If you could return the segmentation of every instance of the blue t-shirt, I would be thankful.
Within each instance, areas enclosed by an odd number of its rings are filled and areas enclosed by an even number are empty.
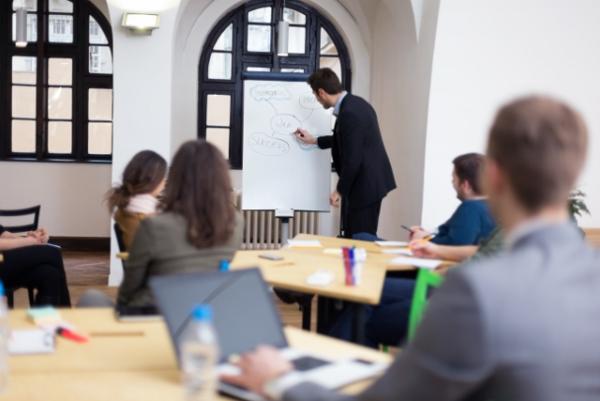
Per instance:
[[[438,228],[438,233],[431,241],[434,243],[442,245],[478,245],[481,241],[489,236],[496,226],[495,222],[492,217],[487,204],[486,200],[464,200],[447,222],[442,225]]]

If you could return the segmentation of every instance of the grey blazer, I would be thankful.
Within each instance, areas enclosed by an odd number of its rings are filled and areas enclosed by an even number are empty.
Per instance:
[[[386,374],[363,393],[351,398],[305,383],[286,390],[283,398],[287,401],[319,401],[348,399],[370,401],[443,401],[447,400],[542,401],[600,401],[600,254],[586,245],[575,227],[568,223],[539,229],[521,238],[511,249],[493,258],[467,264],[450,272],[444,283],[432,296],[427,312],[414,340],[399,355]]]
[[[148,281],[151,276],[206,271],[214,271],[218,269],[219,261],[223,259],[231,260],[235,252],[241,248],[243,223],[240,213],[236,214],[236,228],[231,238],[226,244],[212,248],[198,249],[187,241],[187,224],[182,216],[172,213],[164,213],[159,215],[145,219],[141,222],[132,244],[128,260],[124,265],[124,277],[119,289],[117,300],[118,305],[140,306],[153,304],[153,299],[148,286]]]

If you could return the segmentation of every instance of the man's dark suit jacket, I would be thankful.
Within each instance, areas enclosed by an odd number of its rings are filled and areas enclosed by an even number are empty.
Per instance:
[[[391,165],[384,147],[375,111],[370,104],[363,99],[348,93],[343,99],[332,136],[322,136],[318,138],[318,146],[322,149],[332,148],[332,154],[334,167],[339,176],[337,190],[351,209],[362,208],[370,205],[383,199],[396,185]]]

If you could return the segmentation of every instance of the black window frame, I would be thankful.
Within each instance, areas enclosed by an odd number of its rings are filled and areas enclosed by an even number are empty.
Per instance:
[[[229,160],[231,168],[235,170],[242,170],[243,128],[243,87],[245,79],[260,80],[305,81],[312,72],[319,68],[320,58],[320,36],[321,28],[325,29],[336,47],[341,67],[342,76],[340,77],[345,90],[351,91],[351,63],[348,51],[343,39],[331,22],[314,8],[298,0],[251,0],[226,14],[209,33],[201,54],[198,71],[199,80],[198,93],[198,113],[197,130],[199,138],[206,139],[206,128],[207,96],[211,94],[226,94],[231,95],[229,137]],[[306,27],[305,54],[290,53],[287,57],[276,56],[276,26],[282,15],[284,6],[304,14],[306,18],[306,25],[291,24],[289,25]],[[248,12],[263,7],[272,7],[271,32],[271,52],[247,52]],[[213,49],[220,36],[231,23],[232,25],[232,54],[231,79],[208,79],[208,68]],[[305,73],[280,73],[279,68],[304,68]],[[264,67],[271,68],[271,72],[247,72],[246,67]],[[250,25],[262,25],[257,22]]]
[[[67,43],[49,42],[49,15],[67,14],[60,12],[49,12],[49,0],[37,0],[37,11],[28,13],[37,15],[37,41],[28,43],[26,48],[17,48],[12,39],[13,0],[0,1],[0,102],[5,106],[0,108],[0,161],[25,161],[95,163],[112,163],[112,153],[105,155],[88,154],[88,89],[113,89],[113,74],[95,74],[89,72],[89,48],[94,45],[89,42],[89,20],[91,16],[99,25],[107,39],[112,58],[113,52],[113,38],[110,24],[102,12],[87,0],[71,1],[73,5],[73,31],[73,42]],[[19,153],[11,151],[12,94],[12,56],[36,57],[36,144],[34,153]],[[49,58],[72,58],[72,109],[71,113],[72,135],[72,143],[71,154],[52,154],[48,152],[48,111],[47,107],[48,85],[48,62]]]

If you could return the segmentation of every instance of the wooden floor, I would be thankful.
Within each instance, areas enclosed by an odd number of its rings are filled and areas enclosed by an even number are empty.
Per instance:
[[[109,271],[109,253],[79,252],[64,252],[63,255],[68,284],[71,296],[72,304],[75,306],[81,295],[87,290],[92,288],[100,290],[114,299],[116,299],[117,287],[107,287]],[[282,319],[284,324],[297,327],[301,327],[301,313],[296,305],[289,305],[282,303],[278,298],[274,297],[281,314]],[[16,308],[27,308],[29,304],[26,290],[22,289],[14,293]],[[312,310],[316,310],[316,305],[314,305]],[[313,328],[315,324],[313,321]]]

